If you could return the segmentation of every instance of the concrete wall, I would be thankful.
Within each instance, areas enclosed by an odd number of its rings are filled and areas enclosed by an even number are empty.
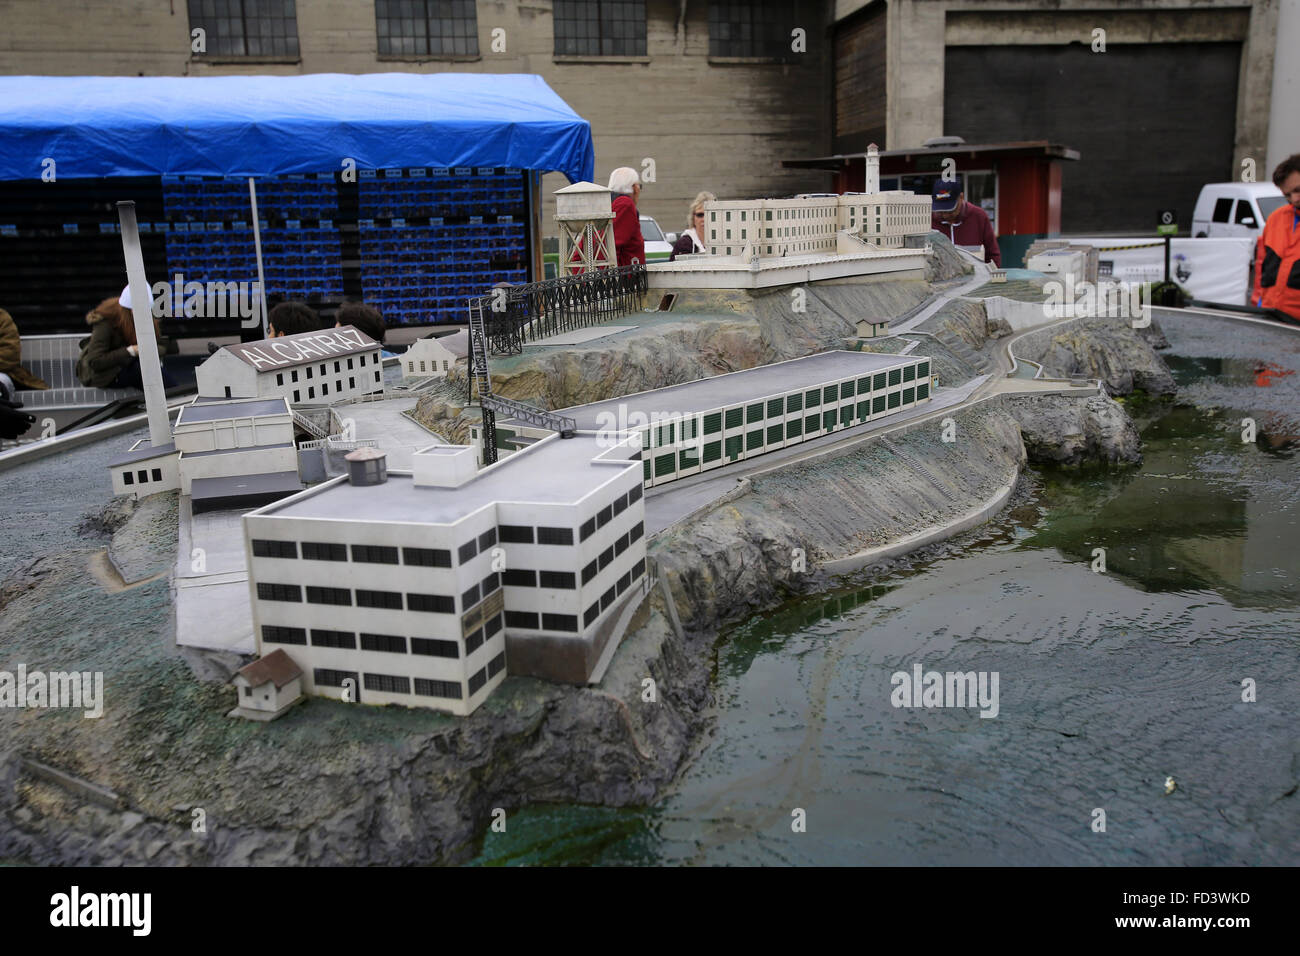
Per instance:
[[[994,4],[973,0],[888,0],[888,77],[887,148],[916,146],[928,138],[944,134],[944,50],[949,45],[1034,45],[1091,44],[1093,28],[1105,28],[1108,45],[1201,42],[1241,42],[1242,50],[1235,128],[1234,164],[1239,168],[1243,158],[1254,157],[1261,167],[1267,150],[1275,52],[1286,41],[1279,33],[1279,0],[1128,0],[1119,10],[1113,0],[1008,0]],[[835,0],[834,15],[838,22],[868,5],[856,0]]]
[[[596,179],[604,184],[612,168],[654,159],[657,177],[642,193],[641,211],[657,218],[664,230],[679,231],[685,226],[688,202],[703,188],[724,199],[777,195],[826,188],[825,173],[780,169],[780,160],[794,155],[822,155],[829,149],[828,44],[825,21],[799,24],[807,30],[807,51],[794,62],[713,62],[708,55],[708,4],[673,0],[646,0],[647,57],[555,58],[551,0],[477,0],[480,57],[467,60],[378,58],[374,4],[355,0],[296,0],[300,59],[202,63],[191,56],[186,1],[133,0],[88,4],[73,0],[48,0],[39,4],[0,0],[0,72],[18,74],[203,75],[462,71],[539,74],[577,112],[592,123],[596,155]],[[542,235],[555,235],[552,191],[568,183],[561,174],[543,176]],[[505,51],[492,52],[492,30],[504,29]],[[819,7],[829,19],[830,3]]]

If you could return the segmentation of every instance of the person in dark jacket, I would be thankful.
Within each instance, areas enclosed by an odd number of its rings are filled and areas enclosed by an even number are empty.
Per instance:
[[[81,342],[81,353],[77,367],[78,376],[84,386],[100,388],[142,388],[138,346],[132,310],[121,305],[121,297],[113,297],[103,301],[85,317],[92,334]],[[154,322],[159,356],[165,355],[165,342],[155,317]],[[163,379],[165,386],[174,384],[164,369]]]
[[[707,254],[707,244],[705,240],[705,215],[704,207],[706,203],[716,198],[711,192],[701,191],[692,202],[689,209],[687,228],[680,234],[673,247],[668,261],[673,261],[678,255]]]
[[[614,197],[611,204],[614,215],[613,227],[618,267],[635,263],[645,264],[644,242],[639,223],[639,215],[636,204],[642,188],[637,171],[629,167],[620,167],[611,172],[608,187]]]
[[[959,175],[952,181],[937,178],[932,188],[932,228],[947,236],[955,246],[982,246],[984,250],[984,261],[992,263],[1001,268],[1001,256],[999,247],[987,214],[982,208],[967,201],[964,195],[962,179]]]

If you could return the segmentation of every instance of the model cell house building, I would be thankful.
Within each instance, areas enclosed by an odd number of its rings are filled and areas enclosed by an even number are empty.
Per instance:
[[[348,326],[226,346],[219,349],[195,370],[199,396],[210,398],[263,398],[284,397],[292,404],[329,404],[383,390],[381,346],[359,329]]]
[[[438,337],[431,336],[417,339],[400,358],[404,378],[444,377],[457,362],[469,354],[469,330],[461,329],[450,335]]]
[[[607,663],[626,624],[625,611],[643,596],[646,569],[639,437],[581,432],[569,439],[553,434],[481,471],[471,446],[431,446],[413,455],[413,470],[387,472],[381,454],[365,448],[349,456],[350,473],[243,516],[255,634],[263,656],[282,649],[302,669],[305,693],[371,703],[427,707],[465,716],[481,704],[509,673],[583,683]]]
[[[929,357],[837,350],[557,411],[577,422],[578,428],[611,433],[636,432],[642,449],[641,476],[646,487],[656,486],[880,419],[929,401],[936,385]],[[498,448],[503,455],[551,433],[515,419],[498,420]]]

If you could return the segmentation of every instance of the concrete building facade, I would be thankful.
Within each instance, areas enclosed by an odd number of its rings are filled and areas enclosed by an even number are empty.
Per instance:
[[[259,654],[283,649],[303,670],[304,692],[365,703],[427,707],[465,716],[482,703],[509,672],[572,682],[586,682],[617,635],[613,622],[642,586],[646,569],[640,454],[635,435],[601,446],[592,432],[567,440],[554,435],[480,472],[471,446],[432,446],[415,455],[412,472],[391,472],[377,485],[358,484],[347,475],[243,516],[250,591]]]

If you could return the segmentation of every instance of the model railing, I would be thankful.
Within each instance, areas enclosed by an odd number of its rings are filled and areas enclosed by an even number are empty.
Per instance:
[[[518,353],[526,343],[597,324],[642,309],[648,287],[646,271],[642,264],[625,266],[557,277],[539,282],[494,288],[490,294],[470,299],[472,310],[476,301],[483,314],[487,346],[491,354],[505,355]]]

